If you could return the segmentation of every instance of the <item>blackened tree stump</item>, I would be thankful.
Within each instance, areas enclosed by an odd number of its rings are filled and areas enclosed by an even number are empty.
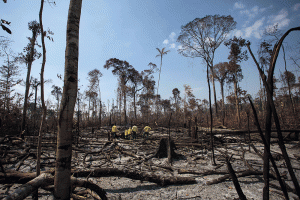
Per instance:
[[[156,152],[154,157],[159,158],[163,158],[168,157],[169,138],[161,138],[160,143],[159,141],[159,146]],[[171,140],[171,155],[172,159],[174,158],[178,158],[179,156],[179,154],[175,153],[176,148],[175,144],[173,140]]]

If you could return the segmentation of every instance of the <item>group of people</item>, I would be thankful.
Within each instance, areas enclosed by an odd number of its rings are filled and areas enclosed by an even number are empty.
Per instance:
[[[138,130],[138,127],[134,125],[135,126],[129,127],[129,128],[125,130],[124,134],[124,138],[127,139],[128,139],[132,138],[133,140],[136,139]],[[148,137],[149,135],[149,133],[151,129],[148,125],[146,125],[143,130],[143,134],[142,137]],[[112,137],[115,138],[117,137],[117,133],[120,131],[118,130],[116,125],[113,125],[112,128]]]

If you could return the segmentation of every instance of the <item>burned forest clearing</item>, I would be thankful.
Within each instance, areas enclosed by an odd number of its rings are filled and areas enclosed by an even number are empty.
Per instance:
[[[300,200],[300,75],[300,27],[297,19],[300,15],[300,0],[278,1],[269,0],[243,3],[226,0],[204,3],[198,0],[150,1],[84,1],[80,0],[58,1],[22,1],[2,0],[0,23],[0,153],[0,200],[42,199],[65,200],[102,199],[131,200],[205,199],[252,200],[287,199]]]
[[[108,199],[237,199],[238,195],[236,191],[227,167],[225,157],[229,155],[231,157],[230,162],[235,172],[242,189],[248,199],[261,199],[263,184],[263,145],[259,134],[251,131],[251,142],[250,145],[247,131],[242,132],[225,129],[213,129],[215,137],[215,151],[216,165],[212,165],[208,129],[199,126],[196,137],[189,133],[188,129],[182,128],[171,129],[159,128],[152,130],[148,138],[142,138],[139,133],[136,140],[128,140],[120,138],[108,140],[110,129],[104,127],[99,130],[86,129],[81,132],[78,138],[73,140],[72,164],[71,173],[73,178],[90,181],[104,190]],[[0,193],[2,198],[22,190],[27,182],[36,177],[36,149],[37,141],[35,136],[26,136],[23,141],[20,137],[1,137],[1,161],[2,165],[1,180]],[[41,160],[41,172],[53,176],[55,163],[56,136],[47,132],[43,138]],[[300,161],[298,132],[291,130],[285,133],[285,144],[297,178],[300,179]],[[278,148],[276,133],[271,140],[271,153],[275,160],[282,177],[288,186],[292,184],[289,176],[279,146]],[[276,179],[276,175],[270,170],[270,199],[283,199],[282,193]],[[74,188],[73,195],[74,199],[86,198],[91,199],[99,197],[87,187],[82,186]],[[51,193],[54,184],[45,180],[39,192],[39,199],[51,199]],[[167,146],[170,132],[171,141],[173,141],[171,163],[161,146]],[[295,191],[288,187],[290,197],[296,198]]]

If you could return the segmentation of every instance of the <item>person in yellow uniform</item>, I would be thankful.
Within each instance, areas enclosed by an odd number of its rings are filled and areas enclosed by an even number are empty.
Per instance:
[[[125,139],[128,139],[129,134],[128,136],[128,130],[126,128],[125,133]]]
[[[147,125],[146,125],[143,130],[144,130],[143,137],[148,137],[149,135],[149,131],[152,129]]]
[[[129,127],[128,132],[128,138],[130,138],[132,131],[131,127]]]
[[[118,130],[116,125],[113,125],[112,130],[112,137],[115,138],[116,138],[116,133],[117,135]]]
[[[132,138],[135,139],[136,139],[137,134],[138,130],[137,126],[133,126],[132,129]]]

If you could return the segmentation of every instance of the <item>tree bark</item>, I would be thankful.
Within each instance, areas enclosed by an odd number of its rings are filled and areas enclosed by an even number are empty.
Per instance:
[[[65,68],[64,83],[63,94],[61,102],[61,106],[59,115],[58,134],[57,139],[56,162],[55,174],[54,183],[54,199],[70,199],[71,184],[70,181],[71,170],[72,148],[72,133],[73,117],[74,109],[76,101],[77,94],[78,78],[78,60],[79,30],[80,17],[81,13],[82,0],[70,0],[70,4],[69,9],[67,27],[67,35],[65,57]]]

